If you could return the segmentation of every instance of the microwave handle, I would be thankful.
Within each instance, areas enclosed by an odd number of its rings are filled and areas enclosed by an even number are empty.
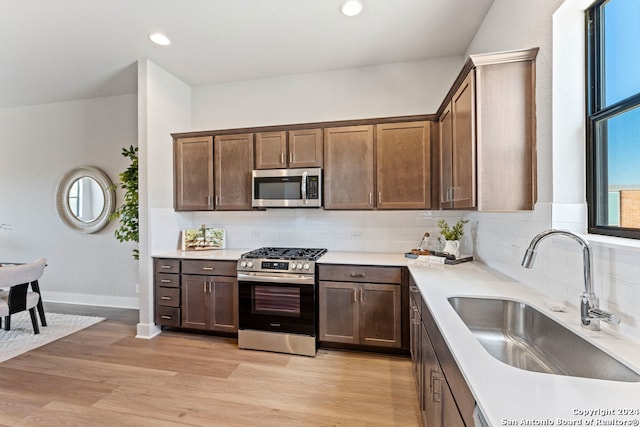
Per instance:
[[[304,171],[302,175],[301,186],[301,190],[302,200],[305,205],[307,202],[307,171]]]

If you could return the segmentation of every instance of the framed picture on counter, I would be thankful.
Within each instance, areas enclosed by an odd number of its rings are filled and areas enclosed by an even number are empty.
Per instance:
[[[211,228],[204,225],[199,228],[185,229],[181,231],[180,242],[180,249],[183,251],[188,251],[209,250],[224,249],[226,246],[225,230],[221,228]]]

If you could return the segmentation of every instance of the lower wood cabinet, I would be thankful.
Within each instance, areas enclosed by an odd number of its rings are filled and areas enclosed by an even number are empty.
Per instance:
[[[422,416],[423,425],[427,427],[474,427],[473,414],[475,400],[461,374],[449,350],[416,286],[410,278],[410,300],[409,307],[411,327],[410,348],[418,395]]]
[[[401,269],[397,267],[376,267],[333,265],[321,265],[319,269],[319,342],[324,343],[337,343],[379,347],[402,348],[402,303]],[[383,283],[374,283],[375,279]]]
[[[155,322],[161,326],[169,326],[212,331],[236,333],[238,329],[238,285],[236,275],[236,261],[181,260],[177,259],[159,259],[154,259]]]

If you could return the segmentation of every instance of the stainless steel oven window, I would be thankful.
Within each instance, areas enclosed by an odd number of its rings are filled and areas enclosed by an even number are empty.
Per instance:
[[[252,303],[252,312],[255,314],[262,314],[292,317],[300,317],[301,307],[300,288],[296,287],[268,286],[269,285],[252,285],[253,294]]]

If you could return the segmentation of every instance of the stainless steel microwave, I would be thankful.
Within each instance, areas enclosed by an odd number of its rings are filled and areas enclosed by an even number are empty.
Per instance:
[[[252,170],[252,207],[322,207],[322,168],[298,168],[291,169]]]

